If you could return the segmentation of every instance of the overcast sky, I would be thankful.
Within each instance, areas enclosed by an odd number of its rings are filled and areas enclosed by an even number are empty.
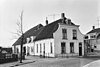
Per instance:
[[[99,10],[100,12],[99,5],[100,7],[99,2],[99,0],[0,0],[0,46],[5,46],[7,47],[12,46],[12,45],[15,41],[14,36],[16,35],[12,34],[12,32],[16,32],[17,27],[16,22],[21,19],[19,17],[22,10],[24,10],[23,20],[24,32],[33,27],[39,24],[40,23],[44,25],[45,25],[45,19],[47,16],[50,24],[51,21],[58,20],[56,19],[60,18],[60,15],[61,13],[65,13],[66,17],[71,19],[73,23],[78,24],[76,25],[80,25],[80,31],[84,34],[85,34],[92,29],[93,24],[94,25],[97,27],[98,27],[97,23],[98,25],[97,17],[99,17],[100,15]],[[55,14],[55,17],[51,15]]]

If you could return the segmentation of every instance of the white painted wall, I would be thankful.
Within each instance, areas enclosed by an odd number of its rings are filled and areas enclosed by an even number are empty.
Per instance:
[[[77,26],[66,25],[64,24],[59,24],[59,27],[57,31],[53,34],[54,36],[55,52],[55,54],[61,54],[61,42],[65,42],[66,44],[66,53],[70,53],[70,42],[74,42],[74,51],[75,53],[79,53],[79,42],[82,42],[82,53],[84,56],[84,41],[83,43],[84,39],[83,40],[84,36],[83,34],[82,34]],[[62,28],[67,29],[67,39],[66,40],[62,39]],[[77,40],[73,40],[72,37],[73,35],[72,31],[73,29],[77,30]]]
[[[35,42],[35,55],[41,56],[40,55],[40,43],[41,45],[42,49],[41,47],[42,51],[41,55],[43,55],[44,47],[44,43],[45,45],[45,56],[55,57],[54,56],[54,39],[43,39],[45,40],[40,40]],[[52,44],[53,49],[52,47],[53,51],[53,53],[49,52],[51,51],[50,47],[51,49],[50,44],[51,42]],[[38,54],[37,51],[37,43],[38,45]]]

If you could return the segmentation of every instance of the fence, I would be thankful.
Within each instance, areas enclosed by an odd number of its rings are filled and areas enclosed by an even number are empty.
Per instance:
[[[5,54],[0,54],[0,64],[3,63],[11,62],[16,61],[18,61],[18,56],[15,54],[11,54],[3,53]]]

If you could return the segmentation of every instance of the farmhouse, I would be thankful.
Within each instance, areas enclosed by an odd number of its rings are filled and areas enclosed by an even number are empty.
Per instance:
[[[24,39],[23,44],[24,42],[23,52],[27,55],[35,55],[40,56],[40,55],[51,57],[55,57],[63,55],[74,56],[83,56],[84,54],[84,35],[80,32],[79,27],[79,25],[75,25],[71,20],[71,19],[66,18],[64,13],[62,13],[61,16],[61,18],[53,22],[49,23],[48,24],[48,20],[46,20],[46,26],[44,26],[41,24],[38,25],[32,28],[24,33]],[[14,53],[20,53],[20,48],[21,40],[21,36],[13,45]]]

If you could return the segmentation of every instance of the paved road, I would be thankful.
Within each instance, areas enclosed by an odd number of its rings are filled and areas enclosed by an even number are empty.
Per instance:
[[[21,65],[15,67],[81,67],[89,63],[98,59],[99,58],[45,58],[47,59],[42,58],[32,57],[27,58],[35,61],[35,62]],[[10,64],[12,63],[10,63],[6,64],[0,65],[0,67],[9,67],[12,66]],[[15,61],[14,65],[16,63]],[[8,65],[9,65],[10,66],[8,66]]]
[[[97,58],[88,58],[90,59],[86,58],[50,58],[46,59],[43,59],[35,61],[37,62],[32,63],[19,66],[17,67],[81,67],[95,60],[97,60]]]

